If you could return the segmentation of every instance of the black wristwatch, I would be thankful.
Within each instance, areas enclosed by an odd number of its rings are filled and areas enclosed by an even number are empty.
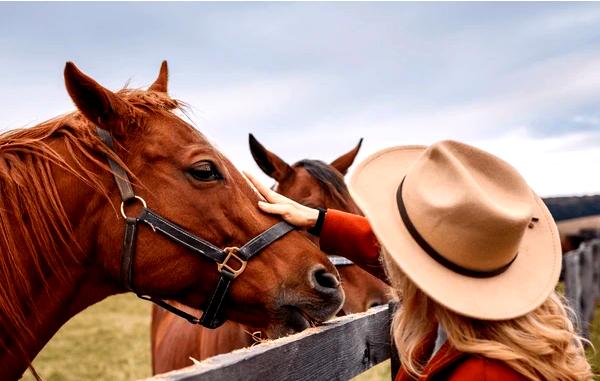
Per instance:
[[[306,230],[308,232],[316,236],[319,236],[321,232],[324,222],[326,216],[327,210],[321,207],[317,208],[319,212],[317,220],[314,226]]]

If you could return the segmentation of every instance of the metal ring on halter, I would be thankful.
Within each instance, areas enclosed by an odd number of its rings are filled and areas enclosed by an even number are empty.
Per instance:
[[[124,219],[127,219],[128,217],[125,212],[125,204],[128,203],[133,200],[138,200],[142,205],[145,210],[147,207],[146,201],[141,197],[136,195],[133,199],[130,199],[126,201],[122,201],[120,208],[120,210],[121,214]]]

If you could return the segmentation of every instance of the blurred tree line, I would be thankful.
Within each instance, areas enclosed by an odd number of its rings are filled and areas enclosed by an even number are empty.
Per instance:
[[[600,195],[591,195],[587,196],[550,197],[543,199],[548,208],[556,221],[560,221],[575,218],[596,215],[600,215]]]

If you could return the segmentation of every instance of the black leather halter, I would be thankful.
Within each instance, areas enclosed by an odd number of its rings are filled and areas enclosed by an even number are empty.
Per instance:
[[[245,271],[247,261],[271,244],[293,230],[293,226],[283,221],[276,224],[252,239],[241,247],[230,247],[221,249],[161,216],[147,207],[145,200],[135,194],[127,173],[121,166],[111,159],[107,159],[122,199],[121,208],[121,213],[125,221],[125,230],[121,254],[121,279],[125,287],[142,299],[150,301],[183,318],[194,324],[200,324],[208,328],[217,328],[224,322],[221,313],[226,296],[232,281]],[[216,262],[220,277],[216,287],[203,311],[202,317],[198,318],[168,303],[162,299],[136,292],[133,283],[133,267],[138,222],[146,223],[153,231],[162,234],[193,252]],[[137,201],[142,204],[142,212],[136,217],[128,217],[125,212],[125,206]],[[100,139],[113,151],[113,139],[108,131],[96,128]]]

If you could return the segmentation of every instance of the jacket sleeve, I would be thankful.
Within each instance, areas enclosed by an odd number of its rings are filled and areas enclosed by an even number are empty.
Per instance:
[[[365,217],[340,211],[333,209],[328,209],[320,234],[320,246],[323,251],[329,254],[342,256],[349,259],[368,272],[382,280],[388,283],[380,258],[380,247],[368,221]]]

